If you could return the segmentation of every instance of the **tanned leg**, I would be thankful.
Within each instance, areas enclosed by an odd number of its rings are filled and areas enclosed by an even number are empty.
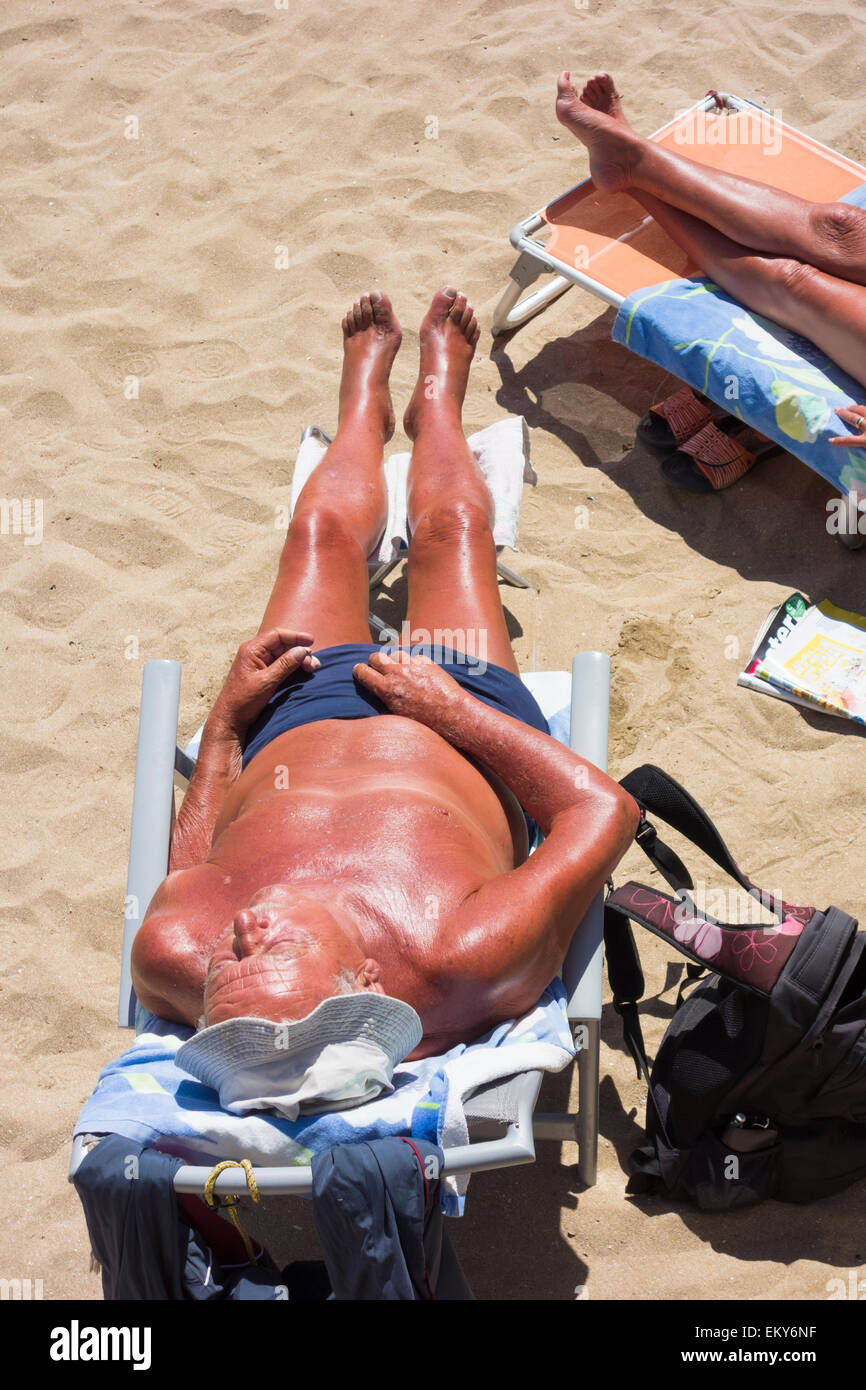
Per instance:
[[[633,185],[625,190],[643,206],[704,273],[744,305],[810,339],[857,380],[863,382],[866,369],[866,286],[823,272],[796,258],[762,253],[750,245],[735,241],[712,225]],[[628,129],[619,97],[609,76],[600,73],[588,83],[579,99]]]
[[[414,639],[453,645],[442,633],[470,634],[466,646],[474,642],[473,654],[518,673],[500,600],[492,529],[493,507],[489,491],[463,433],[462,410],[470,366],[480,331],[471,305],[463,294],[447,288],[437,292],[420,328],[420,363],[418,380],[403,425],[414,444],[408,480],[408,501],[410,532],[408,622]],[[430,639],[416,637],[415,633],[430,633]]]
[[[752,180],[714,170],[645,139],[631,128],[622,115],[620,98],[608,73],[596,74],[578,96],[567,71],[558,78],[557,116],[590,150],[590,172],[597,187],[611,191],[645,192],[713,226],[732,240],[758,251],[794,258],[839,278],[866,286],[866,211],[844,203],[815,203]]]
[[[261,631],[282,626],[314,634],[313,650],[347,642],[369,641],[367,558],[381,534],[387,518],[387,496],[383,466],[383,447],[394,431],[394,418],[388,382],[393,361],[401,341],[401,330],[387,296],[375,291],[355,302],[342,321],[344,355],[340,392],[339,421],[334,440],[301,491],[283,548],[277,579],[262,621]]]

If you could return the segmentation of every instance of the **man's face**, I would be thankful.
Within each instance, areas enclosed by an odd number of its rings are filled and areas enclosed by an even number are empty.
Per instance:
[[[239,911],[211,959],[205,982],[205,1021],[208,1026],[242,1015],[279,1021],[303,1018],[328,996],[364,987],[356,976],[363,963],[363,953],[324,905],[284,884],[260,890],[247,907]]]

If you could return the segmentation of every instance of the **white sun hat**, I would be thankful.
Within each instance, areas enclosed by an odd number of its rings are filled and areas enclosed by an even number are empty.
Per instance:
[[[221,1107],[235,1113],[270,1109],[293,1122],[301,1114],[312,1114],[358,1106],[393,1088],[393,1069],[420,1043],[423,1032],[421,1021],[411,1005],[387,995],[363,991],[325,998],[310,1014],[297,1021],[275,1022],[253,1017],[236,1018],[202,1029],[181,1045],[176,1054],[176,1064],[219,1093]]]

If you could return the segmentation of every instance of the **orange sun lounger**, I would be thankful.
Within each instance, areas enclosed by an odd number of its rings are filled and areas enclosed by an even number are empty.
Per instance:
[[[579,285],[618,308],[632,292],[701,272],[645,211],[627,195],[599,193],[589,178],[512,228],[509,239],[520,255],[511,273],[511,282],[496,307],[492,329],[494,336],[518,328],[573,285]],[[712,94],[677,116],[648,138],[706,166],[753,179],[817,202],[836,201],[866,183],[866,169],[792,127],[758,104],[726,93]],[[522,298],[529,285],[548,272],[556,278]],[[548,234],[545,242],[535,234]]]

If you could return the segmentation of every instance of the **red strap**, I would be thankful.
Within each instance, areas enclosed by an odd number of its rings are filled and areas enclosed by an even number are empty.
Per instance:
[[[737,440],[719,430],[714,424],[710,423],[680,445],[680,451],[690,456],[696,465],[716,490],[729,486],[744,476],[755,464],[755,457]]]
[[[419,1151],[412,1139],[405,1136],[400,1136],[412,1149],[419,1163],[424,1181],[425,1205],[425,1210],[427,1205],[429,1194],[428,1182],[426,1168]],[[430,1283],[429,1272],[425,1264],[424,1276],[429,1296],[432,1301],[437,1301]]]

